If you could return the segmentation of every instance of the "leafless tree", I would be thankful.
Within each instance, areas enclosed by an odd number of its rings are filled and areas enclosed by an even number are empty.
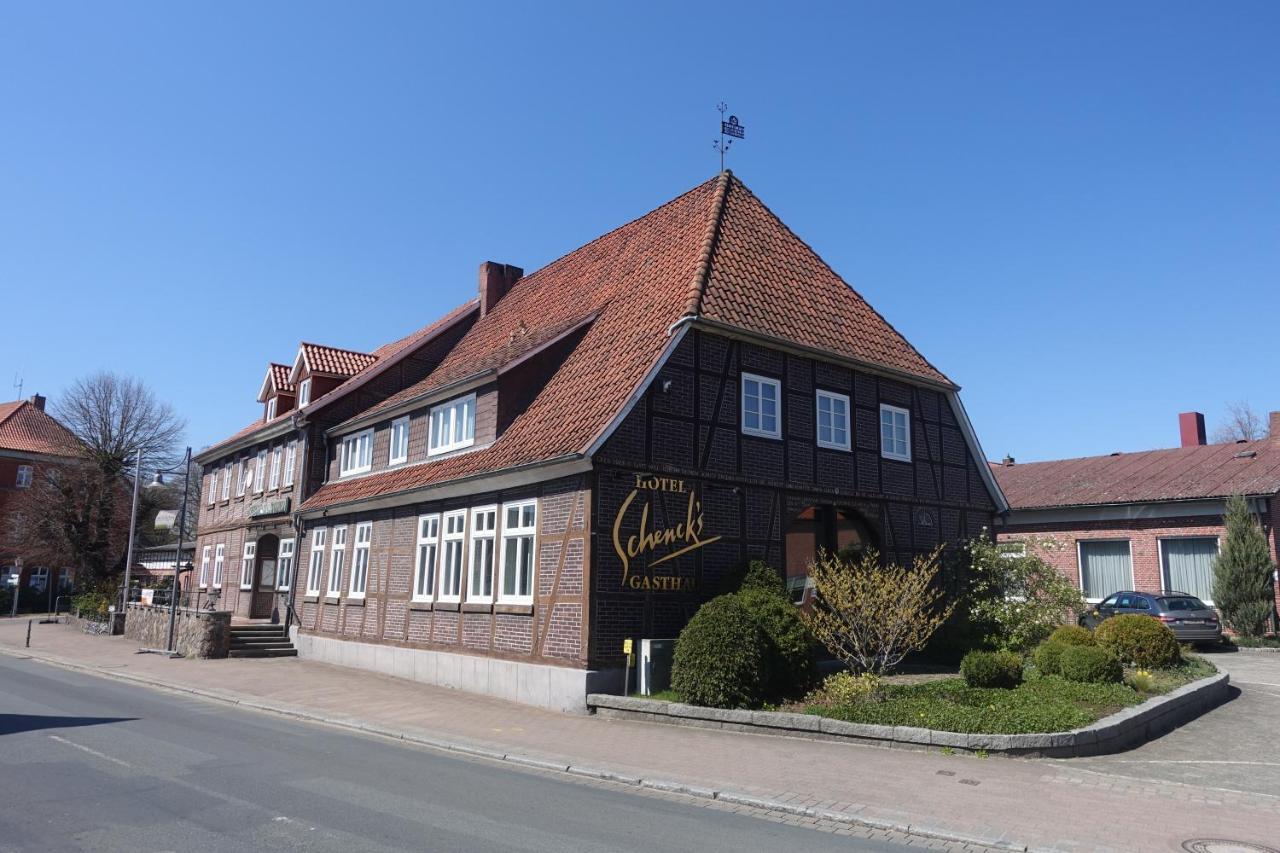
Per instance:
[[[74,434],[81,446],[81,452],[105,471],[123,472],[132,468],[137,452],[141,450],[142,471],[172,466],[176,461],[176,447],[186,425],[168,404],[161,402],[141,380],[100,371],[75,381],[53,408],[54,416]]]
[[[1213,443],[1230,443],[1240,440],[1251,441],[1261,439],[1267,435],[1266,421],[1253,408],[1249,402],[1241,400],[1227,405],[1227,418],[1215,428],[1212,437]]]

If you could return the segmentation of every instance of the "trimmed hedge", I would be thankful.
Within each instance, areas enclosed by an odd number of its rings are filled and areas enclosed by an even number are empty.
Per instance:
[[[773,568],[763,561],[753,559],[748,565],[738,590],[744,592],[748,590],[757,589],[772,593],[782,597],[786,597],[786,587],[781,575]]]
[[[1060,658],[1060,669],[1062,677],[1070,681],[1085,683],[1119,683],[1123,677],[1123,669],[1119,660],[1110,650],[1097,646],[1077,646],[1064,646]]]
[[[701,606],[679,635],[675,648],[671,687],[688,703],[710,707],[727,708],[759,707],[765,695],[768,659],[771,653],[769,640],[754,619],[751,612],[735,594],[717,596]]]
[[[965,682],[969,687],[980,688],[1015,688],[1023,681],[1023,662],[1021,657],[1015,653],[1006,651],[993,652],[981,651],[971,651],[961,661],[960,670]]]
[[[1032,657],[1033,663],[1039,672],[1046,675],[1061,675],[1060,663],[1062,652],[1071,646],[1063,643],[1047,640],[1039,645],[1034,651]]]
[[[811,686],[813,662],[812,653],[814,641],[811,633],[799,614],[798,608],[780,593],[762,586],[749,587],[745,586],[737,597],[766,639],[766,651],[764,687],[767,698],[798,698]]]
[[[1119,660],[1145,669],[1170,667],[1177,664],[1181,658],[1180,646],[1172,630],[1153,617],[1136,614],[1125,614],[1108,618],[1099,625],[1095,632],[1095,638],[1098,645],[1112,652]]]
[[[1093,632],[1083,626],[1075,625],[1064,625],[1056,629],[1046,641],[1068,645],[1093,646],[1097,642]]]

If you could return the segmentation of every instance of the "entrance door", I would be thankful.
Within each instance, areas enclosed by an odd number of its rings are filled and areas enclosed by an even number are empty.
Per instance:
[[[250,618],[270,618],[274,607],[277,574],[279,539],[273,534],[266,534],[257,540],[256,564],[250,613]]]

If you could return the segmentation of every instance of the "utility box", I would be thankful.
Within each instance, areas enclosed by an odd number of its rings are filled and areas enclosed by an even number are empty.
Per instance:
[[[638,665],[639,677],[639,694],[649,695],[669,689],[671,684],[671,677],[674,655],[675,639],[641,639]]]

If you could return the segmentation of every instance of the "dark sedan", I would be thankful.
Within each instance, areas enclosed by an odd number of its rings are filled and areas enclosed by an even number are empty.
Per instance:
[[[1222,642],[1222,631],[1217,612],[1196,597],[1186,593],[1174,592],[1153,593],[1123,590],[1108,597],[1081,617],[1080,624],[1092,628],[1111,616],[1123,614],[1139,614],[1153,617],[1170,627],[1180,642],[1203,644]]]

